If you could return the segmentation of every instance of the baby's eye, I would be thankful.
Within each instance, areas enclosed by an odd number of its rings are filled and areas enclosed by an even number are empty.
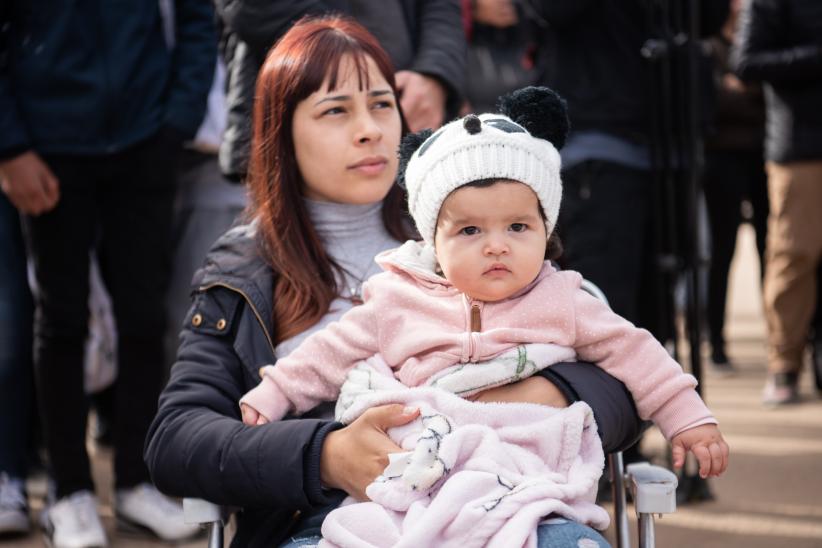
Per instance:
[[[528,225],[524,223],[512,223],[510,227],[512,231],[517,232],[521,232],[525,231],[528,227]]]
[[[479,233],[479,231],[478,227],[474,226],[469,226],[461,229],[460,232],[461,234],[469,236],[474,235]]]

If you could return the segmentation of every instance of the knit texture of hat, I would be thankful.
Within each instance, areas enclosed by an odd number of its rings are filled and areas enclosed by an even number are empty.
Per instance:
[[[502,114],[483,114],[478,116],[472,115],[450,122],[426,139],[410,158],[404,176],[408,197],[409,211],[423,240],[433,245],[437,220],[442,204],[449,194],[465,184],[484,179],[508,179],[528,185],[536,194],[546,218],[546,234],[550,235],[556,223],[562,194],[560,174],[561,162],[559,153],[550,141],[533,136],[521,126]]]

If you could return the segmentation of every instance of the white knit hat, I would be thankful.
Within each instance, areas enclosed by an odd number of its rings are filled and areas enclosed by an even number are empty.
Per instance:
[[[409,135],[403,141],[401,152],[401,176],[407,189],[409,211],[423,240],[433,245],[436,224],[442,203],[451,192],[468,183],[484,179],[509,179],[526,184],[535,192],[546,218],[546,232],[549,236],[557,221],[562,192],[560,174],[561,162],[558,150],[564,142],[568,129],[567,115],[564,100],[547,88],[530,87],[513,93],[500,100],[501,109],[511,116],[496,114],[470,115],[447,124],[433,134],[429,132]]]

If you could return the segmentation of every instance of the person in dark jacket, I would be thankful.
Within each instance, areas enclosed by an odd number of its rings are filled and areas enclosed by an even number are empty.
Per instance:
[[[403,112],[412,131],[440,126],[446,118],[457,113],[464,88],[466,44],[462,24],[459,0],[216,0],[216,8],[224,27],[227,74],[228,121],[220,154],[220,164],[225,176],[234,181],[244,180],[247,169],[251,128],[250,123],[256,77],[268,50],[296,21],[305,16],[338,13],[352,16],[378,38],[390,56],[396,70]]]
[[[654,89],[649,65],[640,52],[653,31],[648,22],[651,2],[615,0],[530,0],[531,4],[549,29],[542,36],[538,58],[541,75],[538,82],[554,89],[567,100],[572,126],[568,141],[562,152],[564,189],[563,206],[558,226],[565,250],[564,265],[578,271],[598,285],[606,294],[615,312],[659,335],[658,326],[650,325],[642,303],[653,300],[652,281],[656,273],[652,256],[651,230],[655,204],[652,198],[655,165],[652,159],[652,109]],[[727,15],[727,0],[700,2],[703,23],[701,31],[709,36],[717,32]]]
[[[764,299],[765,312],[768,330],[768,377],[763,394],[765,405],[780,405],[798,401],[798,383],[808,331],[817,300],[817,268],[822,257],[822,111],[819,107],[822,96],[822,4],[814,0],[752,0],[743,12],[733,62],[737,74],[745,81],[763,81],[766,105],[765,153],[770,203]]]
[[[760,276],[764,276],[768,201],[763,149],[765,108],[760,84],[744,83],[730,70],[728,58],[743,0],[733,0],[731,15],[723,26],[721,32],[707,41],[714,64],[714,84],[716,96],[715,116],[711,129],[706,136],[706,161],[703,184],[711,235],[711,258],[708,281],[707,318],[712,363],[715,371],[722,373],[732,372],[734,368],[727,356],[724,329],[729,268],[734,254],[739,224],[744,220],[749,221],[755,231],[755,239],[760,261]]]
[[[114,423],[116,514],[121,521],[143,527],[165,539],[180,539],[196,531],[182,522],[181,508],[153,488],[141,456],[144,437],[155,411],[163,374],[164,293],[169,271],[168,241],[174,192],[173,167],[176,150],[183,139],[192,136],[203,116],[216,54],[213,8],[200,0],[175,1],[176,43],[172,51],[164,42],[159,3],[136,0],[55,3],[47,0],[13,1],[3,2],[0,26],[0,169],[3,191],[23,216],[28,251],[36,278],[34,344],[37,386],[49,462],[56,489],[56,500],[43,515],[43,523],[54,546],[101,546],[107,542],[97,512],[85,440],[87,411],[83,382],[83,351],[88,328],[89,254],[94,247],[113,303],[118,333],[118,375]]]
[[[267,58],[257,85],[250,178],[252,201],[249,224],[232,229],[215,244],[193,282],[193,303],[182,332],[178,355],[146,443],[145,458],[157,487],[172,495],[202,498],[239,509],[233,546],[282,546],[286,539],[316,539],[324,516],[348,494],[363,500],[365,488],[388,465],[387,453],[399,451],[384,431],[417,418],[396,404],[372,409],[346,427],[333,421],[333,405],[321,406],[305,415],[250,428],[241,422],[239,398],[259,383],[259,368],[289,353],[299,342],[360,302],[362,282],[378,270],[373,256],[413,236],[403,209],[403,192],[395,183],[398,147],[402,130],[390,62],[375,40],[356,23],[333,18],[301,23],[293,27]],[[562,405],[581,399],[592,405],[606,450],[614,450],[634,440],[641,428],[625,386],[589,364],[559,364],[530,379],[483,393],[485,400],[524,401]]]
[[[572,128],[562,153],[564,193],[557,229],[564,248],[561,266],[578,271],[602,289],[615,312],[663,340],[671,336],[671,328],[659,319],[659,312],[667,306],[657,298],[663,291],[663,282],[654,253],[654,215],[664,215],[656,206],[654,189],[656,164],[653,160],[652,110],[653,96],[651,68],[640,52],[654,30],[648,23],[652,2],[615,0],[529,0],[528,4],[549,28],[541,36],[537,58],[540,74],[538,82],[555,90],[567,100]],[[703,23],[701,31],[709,35],[717,32],[727,15],[727,0],[707,0],[700,3]],[[644,459],[636,449],[625,454],[627,462]]]

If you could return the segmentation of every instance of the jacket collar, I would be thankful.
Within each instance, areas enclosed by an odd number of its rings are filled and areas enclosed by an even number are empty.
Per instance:
[[[377,255],[375,260],[384,270],[407,275],[418,285],[431,289],[440,289],[443,295],[456,293],[459,291],[447,279],[437,272],[437,261],[434,248],[429,244],[419,241],[409,240],[398,248],[385,251]],[[505,300],[517,298],[528,292],[545,277],[557,271],[549,261],[545,261],[536,278],[525,287],[505,299]]]
[[[195,273],[192,283],[192,292],[202,291],[217,286],[223,286],[243,294],[266,319],[273,318],[273,286],[275,275],[272,269],[265,261],[262,256],[257,235],[257,220],[247,224],[235,226],[221,236],[213,245],[206,257],[204,265]]]

